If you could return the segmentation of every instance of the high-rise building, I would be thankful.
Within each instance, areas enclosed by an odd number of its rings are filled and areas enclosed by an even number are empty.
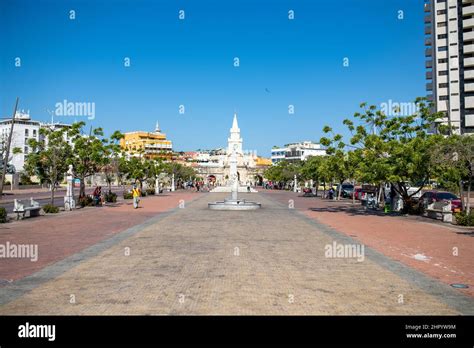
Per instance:
[[[456,129],[455,133],[474,133],[474,0],[425,0],[424,6],[425,16],[425,45],[427,46],[425,55],[428,59],[426,63],[427,73],[426,71],[428,98],[434,102],[436,111],[446,113],[446,117],[439,121],[445,124],[450,125]]]

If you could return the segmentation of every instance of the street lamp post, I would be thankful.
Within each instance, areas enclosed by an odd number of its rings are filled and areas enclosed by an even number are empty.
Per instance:
[[[11,127],[6,146],[4,159],[2,171],[2,177],[0,181],[0,200],[2,199],[5,179],[8,162],[9,155],[11,144],[13,133],[15,118],[16,113],[19,101],[19,97],[17,97],[13,113]]]

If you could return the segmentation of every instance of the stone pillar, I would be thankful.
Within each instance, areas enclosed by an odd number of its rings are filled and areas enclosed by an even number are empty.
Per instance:
[[[155,195],[158,195],[160,191],[159,192],[160,188],[159,185],[159,181],[158,177],[156,178],[155,179]]]
[[[297,177],[295,173],[294,178],[294,192],[297,192]]]
[[[171,189],[172,192],[176,191],[175,190],[175,176],[173,172],[172,176]]]
[[[11,175],[11,190],[15,190],[19,189],[20,174],[19,173],[15,173]]]

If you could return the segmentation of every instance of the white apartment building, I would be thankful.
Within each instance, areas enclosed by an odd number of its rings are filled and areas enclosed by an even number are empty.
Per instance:
[[[55,123],[42,123],[39,121],[32,120],[29,113],[22,110],[17,112],[15,116],[15,121],[13,131],[12,142],[10,148],[10,159],[9,164],[12,164],[15,168],[16,172],[22,172],[24,168],[26,156],[30,153],[31,149],[28,143],[29,139],[34,139],[38,141],[40,140],[40,136],[39,132],[40,128],[46,127],[55,130],[66,127],[69,128],[71,125]],[[8,139],[11,129],[12,118],[0,121],[0,148],[8,141]],[[22,152],[17,154],[12,154],[14,148],[19,148]],[[68,139],[66,134],[65,136],[65,140],[71,143],[71,139]]]
[[[425,0],[424,6],[425,16],[425,45],[427,46],[425,55],[428,59],[426,63],[427,73],[426,71],[428,98],[434,102],[436,111],[446,113],[446,118],[439,121],[457,128],[455,133],[474,133],[474,0]]]
[[[18,111],[15,116],[15,121],[13,129],[12,141],[10,147],[10,159],[9,164],[12,164],[18,173],[23,170],[25,162],[25,158],[31,149],[28,145],[28,140],[32,138],[39,140],[39,136],[40,122],[31,120],[29,113],[30,112]],[[0,146],[4,146],[8,140],[8,138],[11,130],[12,119],[0,120],[0,135],[1,139]],[[22,152],[18,154],[11,154],[14,148],[19,148]]]
[[[309,156],[322,156],[326,155],[326,150],[322,148],[321,144],[308,141],[304,141],[302,142],[287,144],[283,147],[276,147],[272,148],[271,153],[271,158],[272,164],[276,164],[284,160],[289,162],[296,161],[302,161],[306,160]]]

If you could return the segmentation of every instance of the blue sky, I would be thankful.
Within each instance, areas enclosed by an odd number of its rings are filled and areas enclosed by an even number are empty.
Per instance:
[[[319,140],[326,124],[342,130],[341,120],[356,113],[362,101],[377,104],[389,101],[408,102],[425,94],[424,64],[423,1],[393,0],[244,0],[234,1],[212,0],[107,0],[27,0],[0,0],[0,113],[2,117],[11,116],[16,95],[20,97],[20,108],[29,109],[34,119],[45,121],[51,119],[47,111],[65,99],[74,102],[95,102],[96,119],[56,117],[56,121],[71,123],[75,120],[83,120],[97,127],[103,127],[108,135],[114,131],[153,130],[156,120],[172,141],[176,150],[190,150],[225,146],[234,110],[238,112],[245,149],[268,155],[272,146],[303,140]],[[131,67],[124,67],[124,57],[131,58]],[[69,20],[69,10],[75,10],[76,20]],[[179,20],[177,12],[185,10],[185,20]],[[295,20],[288,20],[289,9],[294,10]],[[21,57],[21,67],[15,67],[15,57]],[[240,57],[240,67],[234,67],[234,57]],[[349,57],[349,67],[342,66],[344,57]],[[288,114],[289,104],[294,105],[295,114]],[[179,114],[179,105],[185,105],[185,114]],[[403,10],[403,20],[398,19],[398,10]]]

